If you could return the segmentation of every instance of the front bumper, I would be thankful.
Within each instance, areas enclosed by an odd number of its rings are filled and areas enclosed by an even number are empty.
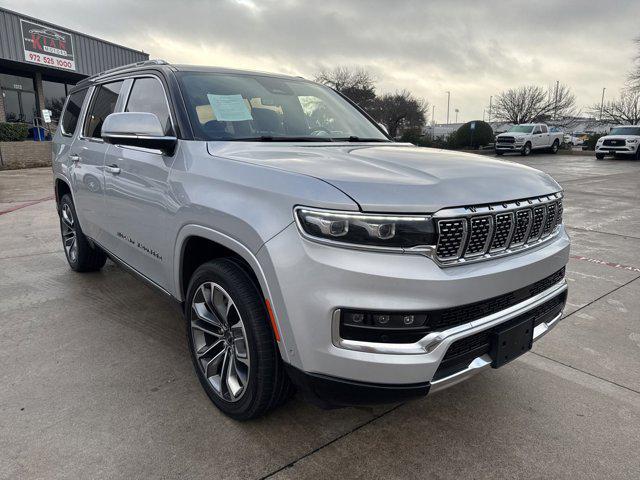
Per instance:
[[[607,155],[612,154],[635,154],[640,145],[636,144],[620,146],[603,146],[605,145],[596,146],[596,153],[599,153]]]
[[[335,338],[335,311],[342,308],[400,311],[415,311],[448,308],[472,303],[501,295],[529,285],[553,274],[565,266],[569,255],[569,240],[563,227],[554,239],[536,249],[489,261],[443,269],[427,258],[417,255],[370,252],[326,246],[301,238],[295,226],[291,225],[264,245],[258,253],[258,258],[269,283],[274,311],[282,340],[280,347],[284,360],[300,371],[325,377],[376,385],[424,385],[428,383],[439,389],[465,375],[461,373],[454,378],[442,378],[432,381],[448,349],[454,342],[507,321],[533,308],[540,302],[566,290],[566,284],[562,282],[536,296],[493,315],[424,338],[417,344],[386,344],[364,345],[362,349],[352,349]],[[554,320],[536,328],[537,339],[558,321]],[[471,363],[468,369],[475,372],[483,363],[482,359]]]
[[[500,144],[496,143],[495,145],[495,149],[496,151],[505,152],[520,152],[524,145],[524,141],[523,143],[517,144],[512,144],[508,143],[504,144]]]

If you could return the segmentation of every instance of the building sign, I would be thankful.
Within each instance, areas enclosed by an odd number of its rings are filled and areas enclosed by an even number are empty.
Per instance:
[[[29,62],[62,69],[76,71],[72,35],[60,30],[40,25],[27,20],[21,19],[21,27],[25,60]]]

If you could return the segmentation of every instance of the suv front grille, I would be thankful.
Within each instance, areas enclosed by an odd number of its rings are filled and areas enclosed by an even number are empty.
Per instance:
[[[435,215],[438,239],[435,251],[436,259],[443,265],[456,264],[468,261],[516,252],[524,248],[529,248],[551,237],[562,222],[562,195],[557,193],[551,195],[502,204],[470,207],[440,211]]]
[[[606,139],[602,142],[604,146],[616,146],[620,147],[621,146],[625,146],[627,140],[623,139]]]

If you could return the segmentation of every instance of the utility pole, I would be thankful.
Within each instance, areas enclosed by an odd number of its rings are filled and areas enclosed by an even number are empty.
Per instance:
[[[435,124],[436,126],[435,117],[435,105],[432,105],[432,141],[434,140],[435,136]]]
[[[458,121],[458,117],[459,109],[456,108],[455,111],[455,122],[457,125]]]
[[[603,109],[604,99],[606,87],[603,87],[602,92],[601,102],[600,113],[600,121],[602,121],[603,115]]]
[[[488,115],[488,120],[489,124],[491,122],[492,106],[492,96],[490,96],[489,108]]]
[[[449,124],[450,105],[450,91],[448,91],[446,92],[448,96],[447,103],[447,124]]]

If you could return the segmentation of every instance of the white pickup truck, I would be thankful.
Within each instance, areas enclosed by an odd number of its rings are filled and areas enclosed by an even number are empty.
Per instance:
[[[553,153],[557,152],[563,140],[563,133],[560,131],[550,131],[550,128],[545,124],[521,124],[512,126],[507,132],[497,135],[495,143],[495,150],[497,155],[503,155],[504,153],[515,152],[525,156],[529,155],[533,149],[546,149]]]

